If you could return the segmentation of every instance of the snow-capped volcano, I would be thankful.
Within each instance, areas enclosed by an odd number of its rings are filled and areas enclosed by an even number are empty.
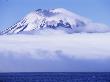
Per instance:
[[[1,34],[13,34],[22,33],[37,32],[39,30],[41,30],[49,28],[56,30],[61,30],[65,31],[69,33],[80,32],[109,32],[110,30],[110,28],[103,24],[94,23],[90,20],[81,16],[78,15],[67,10],[62,8],[58,8],[58,9],[45,10],[41,9],[36,10],[30,13],[26,16],[19,22],[8,28],[1,32]]]

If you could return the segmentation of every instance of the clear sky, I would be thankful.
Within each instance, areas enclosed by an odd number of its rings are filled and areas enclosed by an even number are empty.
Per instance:
[[[110,26],[110,0],[0,0],[0,29],[2,29],[8,27],[12,25],[18,21],[27,14],[33,10],[36,10],[40,8],[46,9],[61,8],[65,8],[71,11],[88,18],[96,22],[104,23]]]

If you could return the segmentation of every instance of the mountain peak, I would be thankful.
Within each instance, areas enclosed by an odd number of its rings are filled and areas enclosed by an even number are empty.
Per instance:
[[[109,29],[108,27],[100,24],[94,23],[90,20],[86,18],[71,12],[72,11],[69,11],[63,8],[59,8],[55,9],[49,9],[51,10],[43,9],[38,9],[34,11],[33,11],[28,14],[19,22],[8,28],[1,32],[1,34],[14,34],[18,33],[31,32],[33,31],[38,32],[36,31],[42,29],[46,28],[49,28],[57,30],[58,29],[64,30],[64,31],[73,33],[76,32],[101,32],[110,31],[107,29]],[[98,26],[104,26],[104,30],[99,30],[103,28]]]

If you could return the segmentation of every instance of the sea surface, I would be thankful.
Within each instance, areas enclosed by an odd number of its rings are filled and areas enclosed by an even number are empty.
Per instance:
[[[108,72],[28,72],[22,73],[24,72],[19,72],[15,73],[15,72],[13,73],[0,73],[0,82],[110,82],[110,73]]]

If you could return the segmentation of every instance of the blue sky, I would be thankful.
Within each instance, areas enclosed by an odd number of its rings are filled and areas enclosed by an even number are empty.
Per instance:
[[[96,22],[104,23],[110,26],[110,0],[0,0],[0,29],[2,29],[8,27],[12,25],[18,21],[27,14],[33,10],[36,10],[40,8],[47,9],[60,8],[58,7],[63,8],[65,8],[80,15],[84,16]]]

